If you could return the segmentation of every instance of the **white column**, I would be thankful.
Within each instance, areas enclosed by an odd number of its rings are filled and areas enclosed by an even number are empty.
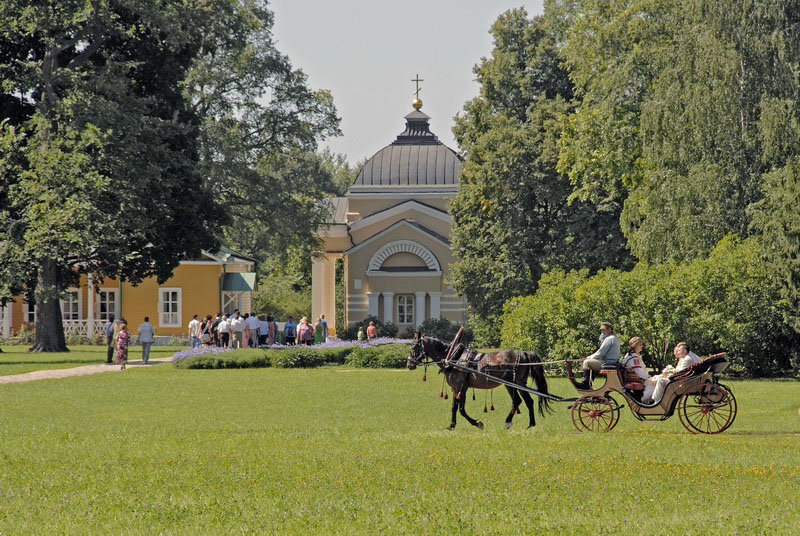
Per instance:
[[[95,296],[93,274],[89,273],[87,276],[87,314],[86,318],[87,326],[87,337],[91,338],[94,336],[95,328],[95,311],[94,302]]]
[[[393,322],[393,300],[394,292],[383,291],[384,303],[384,315],[383,322],[388,323]]]
[[[428,292],[431,300],[431,318],[435,319],[439,319],[441,316],[441,292]]]
[[[423,323],[425,319],[425,309],[426,311],[425,302],[426,292],[422,291],[423,292],[415,292],[415,327],[419,327]]]
[[[368,315],[376,317],[378,316],[378,304],[380,293],[378,292],[367,292],[368,302]]]
[[[335,263],[336,259],[325,256],[312,257],[312,321],[324,314],[326,318],[329,328],[335,331],[335,292],[336,288],[335,283]]]
[[[12,320],[12,303],[8,302],[4,307],[3,321],[2,330],[2,337],[6,338],[10,337],[11,332]]]

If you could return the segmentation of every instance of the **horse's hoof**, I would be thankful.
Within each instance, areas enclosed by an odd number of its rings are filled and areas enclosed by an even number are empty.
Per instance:
[[[482,430],[484,428],[484,424],[482,423],[483,422],[477,421],[475,425],[476,426],[480,429]]]
[[[535,425],[529,425],[531,426],[527,427],[527,430],[536,430]]]
[[[450,425],[445,429],[449,431],[450,431],[454,429],[455,427],[456,426],[452,424]]]
[[[508,422],[504,423],[504,428],[506,429],[510,429],[512,425],[512,423],[511,422]]]

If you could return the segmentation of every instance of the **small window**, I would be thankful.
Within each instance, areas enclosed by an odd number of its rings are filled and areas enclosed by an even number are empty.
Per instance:
[[[159,322],[161,326],[168,327],[181,327],[181,312],[182,288],[159,288]]]
[[[71,289],[66,292],[64,297],[60,302],[63,321],[70,322],[79,321],[81,318],[81,308],[80,291],[77,289]]]
[[[26,302],[23,309],[23,315],[24,321],[32,324],[36,323],[37,312],[37,308],[35,304]]]
[[[103,288],[98,291],[97,314],[98,320],[105,324],[113,315],[116,319],[117,313],[117,289],[111,289]]]
[[[397,314],[398,324],[410,324],[414,323],[414,295],[399,295],[397,298]]]

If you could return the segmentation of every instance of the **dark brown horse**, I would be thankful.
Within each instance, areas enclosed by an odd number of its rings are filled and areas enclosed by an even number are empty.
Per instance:
[[[483,424],[469,416],[465,410],[466,397],[468,388],[483,389],[492,389],[501,385],[477,374],[465,372],[448,366],[445,360],[450,345],[434,338],[416,335],[406,366],[411,370],[422,364],[434,363],[438,365],[453,393],[452,414],[449,429],[453,429],[456,424],[456,412],[460,411],[461,415],[472,425],[482,429]],[[533,378],[538,391],[548,395],[548,388],[542,365],[530,365],[541,362],[535,353],[517,350],[505,350],[476,355],[477,370],[525,387],[529,377]],[[506,386],[512,401],[512,408],[505,420],[505,427],[510,428],[514,414],[519,411],[520,397],[524,400],[529,412],[529,428],[535,426],[535,419],[532,396],[528,393]],[[538,406],[539,413],[543,416],[546,409],[550,411],[549,400],[540,396]]]

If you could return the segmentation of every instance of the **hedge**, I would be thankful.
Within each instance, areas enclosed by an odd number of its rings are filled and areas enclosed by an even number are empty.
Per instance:
[[[726,350],[735,370],[751,376],[770,376],[796,374],[798,369],[797,349],[800,338],[784,321],[786,303],[781,299],[778,286],[758,259],[760,254],[754,239],[742,240],[731,236],[722,240],[708,258],[681,264],[665,264],[654,266],[640,263],[630,272],[608,269],[590,277],[586,270],[565,272],[554,270],[544,274],[534,295],[512,299],[505,304],[502,319],[502,346],[536,351],[543,358],[548,360],[584,357],[596,349],[600,320],[613,322],[624,354],[629,337],[642,336],[646,345],[645,363],[657,369],[673,361],[672,348],[678,341],[686,341],[692,350],[702,356]]]
[[[206,353],[175,361],[175,367],[183,369],[222,369],[274,367],[279,368],[311,368],[327,365],[337,365],[346,364],[356,367],[376,367],[395,368],[404,367],[410,351],[410,345],[395,343],[368,347],[350,346],[331,348],[316,348],[312,346],[302,346],[286,349],[242,349],[219,353]]]

